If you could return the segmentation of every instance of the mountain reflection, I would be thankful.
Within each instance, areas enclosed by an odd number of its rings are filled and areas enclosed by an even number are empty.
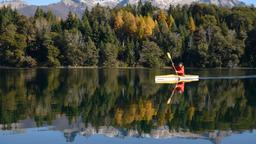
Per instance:
[[[56,69],[44,69],[28,70],[2,69],[0,72],[0,129],[16,131],[32,127],[54,126],[50,129],[62,131],[67,140],[72,142],[78,133],[85,136],[97,134],[102,134],[111,137],[124,137],[128,136],[139,137],[168,138],[172,137],[197,138],[209,139],[217,143],[224,137],[231,134],[248,130],[252,130],[256,128],[256,91],[254,87],[256,83],[254,79],[238,80],[202,80],[198,82],[185,84],[185,91],[183,94],[175,93],[170,104],[166,103],[170,96],[175,85],[158,85],[154,83],[154,76],[162,72],[158,71],[139,69],[132,70],[126,69]]]

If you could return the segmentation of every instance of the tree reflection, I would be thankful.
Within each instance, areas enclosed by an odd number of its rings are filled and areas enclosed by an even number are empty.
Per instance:
[[[131,70],[109,69],[45,69],[23,70],[14,70],[2,69],[0,72],[0,123],[7,129],[11,129],[11,124],[29,118],[33,119],[38,126],[51,123],[58,118],[64,115],[68,117],[70,123],[74,123],[80,117],[85,125],[89,124],[97,128],[101,126],[113,126],[117,128],[131,129],[135,129],[141,132],[149,132],[154,128],[162,126],[168,126],[170,130],[182,128],[197,132],[208,131],[219,129],[224,130],[246,130],[256,128],[256,108],[255,97],[256,92],[254,87],[256,80],[204,80],[199,82],[186,84],[185,90],[183,94],[175,93],[170,104],[166,103],[172,92],[173,86],[169,85],[160,85],[154,84],[154,75],[158,72],[150,70],[135,69]]]

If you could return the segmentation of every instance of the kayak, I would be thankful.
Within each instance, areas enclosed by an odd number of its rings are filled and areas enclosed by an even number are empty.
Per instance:
[[[182,76],[174,75],[162,75],[160,76],[155,76],[155,83],[162,84],[173,84],[181,82],[188,82],[199,81],[199,76],[197,75],[186,75]]]

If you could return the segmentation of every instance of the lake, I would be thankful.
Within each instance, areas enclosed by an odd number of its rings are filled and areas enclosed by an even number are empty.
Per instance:
[[[185,83],[185,91],[175,91],[168,105],[167,102],[173,91],[176,85],[166,84],[155,84],[154,77],[157,75],[167,74],[173,71],[167,70],[133,69],[0,69],[0,144],[63,144],[68,143],[83,144],[87,143],[92,144],[167,144],[181,144],[185,143],[194,144],[222,144],[256,143],[256,70],[230,69],[232,70],[224,69],[221,70],[211,69],[204,70],[200,69],[189,69],[186,73],[193,74],[199,74],[201,78],[198,82]]]

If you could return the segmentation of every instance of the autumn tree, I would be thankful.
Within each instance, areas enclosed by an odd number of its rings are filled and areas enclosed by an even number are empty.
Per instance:
[[[124,25],[123,14],[125,12],[121,11],[118,11],[115,17],[115,29],[119,29]]]
[[[124,17],[123,15],[124,23],[124,30],[127,30],[125,31],[131,34],[134,34],[137,30],[136,19],[134,15],[130,12],[124,12]]]
[[[189,19],[188,25],[189,23],[188,27],[191,33],[193,33],[196,29],[196,25],[192,16],[190,16]]]

